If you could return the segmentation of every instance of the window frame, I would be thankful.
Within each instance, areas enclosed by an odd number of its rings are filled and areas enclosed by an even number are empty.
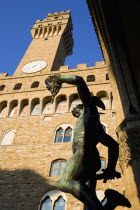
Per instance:
[[[6,116],[8,113],[8,105],[7,107],[8,103],[7,101],[3,101],[1,102],[0,103],[0,118],[6,117]],[[3,116],[1,115],[4,109],[6,110],[6,114]]]
[[[70,142],[71,142],[72,134],[72,128],[71,127],[67,127],[65,130],[63,138],[63,143]],[[66,136],[70,136],[70,141],[65,141],[65,137],[68,137]],[[66,134],[66,131],[69,129],[71,129],[71,133],[70,134]]]
[[[65,193],[59,190],[50,190],[52,191],[48,191],[45,195],[44,194],[40,201],[39,207],[38,210],[43,210],[41,209],[42,207],[42,203],[45,202],[46,199],[49,198],[51,199],[52,203],[52,209],[51,210],[55,209],[54,208],[54,205],[57,200],[61,197],[62,197],[65,202],[65,210],[67,209],[67,197]]]
[[[4,85],[0,85],[0,91],[3,91],[4,90],[6,86]]]
[[[53,143],[68,143],[64,141],[65,137],[66,130],[69,128],[71,128],[71,140],[67,142],[72,142],[73,140],[73,126],[72,126],[68,124],[64,124],[60,125],[60,126],[56,128],[54,136],[54,140]],[[57,131],[61,128],[62,130],[63,128],[63,137],[61,142],[56,142]]]
[[[100,156],[101,165],[100,169],[95,173],[98,174],[102,174],[102,172],[103,174],[102,169],[106,169],[107,167],[107,163],[105,158],[101,157]],[[105,166],[102,166],[102,161],[106,162],[105,163]]]
[[[110,80],[109,79],[109,75],[110,74],[106,73],[106,81]]]
[[[34,98],[33,100],[32,98],[31,105],[29,108],[30,110],[30,115],[32,116],[36,116],[40,115],[41,108],[40,99],[41,98]],[[38,114],[33,114],[33,109],[34,111],[35,106],[37,106],[38,104],[39,108]]]
[[[92,75],[88,75],[86,79],[87,82],[95,82],[96,80],[95,75],[93,73]],[[92,80],[91,81],[91,79],[92,79]]]
[[[41,204],[41,210],[44,203],[45,203],[48,198],[51,202],[51,210],[52,208],[52,201],[50,197],[48,196],[47,195],[46,199],[43,200]],[[46,209],[46,206],[45,207]]]
[[[13,87],[13,90],[20,90],[22,86],[22,83],[18,83],[14,85],[16,86]]]
[[[32,83],[30,87],[31,88],[38,88],[40,84],[40,82],[38,81],[36,81]]]
[[[59,127],[56,131],[56,133],[54,143],[62,143],[63,142],[64,136],[64,129],[61,127]],[[61,137],[62,135],[62,141],[60,142],[58,142],[56,141],[57,137]],[[62,134],[57,134],[61,129],[63,131]]]
[[[67,103],[67,99],[63,99],[65,100],[61,100],[56,102],[55,113],[57,114],[66,113],[67,111]],[[62,106],[60,105],[66,106],[65,108],[66,109],[62,111],[60,110],[59,112],[60,107],[58,106]]]
[[[20,107],[19,116],[25,117],[23,116],[28,116],[30,111],[29,99],[23,99],[20,104]],[[28,105],[28,109],[26,114],[22,114],[23,111],[25,107],[27,107]]]
[[[10,129],[6,131],[5,131],[2,136],[0,140],[0,146],[7,146],[12,145],[15,137],[16,131],[17,130]],[[7,134],[8,133],[12,131],[13,133],[13,137],[11,138],[11,142],[7,144],[3,144],[3,141],[5,137]]]
[[[96,96],[100,98],[105,105],[106,110],[111,109],[110,104],[109,92],[104,90],[99,90],[101,91],[96,92]],[[101,108],[97,108],[100,110],[101,110]]]
[[[63,168],[63,171],[65,167],[60,168],[62,167],[60,167],[62,161],[63,162],[67,163],[67,160],[63,159],[58,159],[53,161],[52,161],[50,169],[49,177],[61,177],[60,174],[60,173]],[[57,176],[51,176],[52,170],[55,169],[56,170],[57,168]],[[56,163],[58,163],[58,167],[56,168],[51,168],[54,166],[52,165]]]
[[[15,117],[19,116],[19,101],[18,100],[14,100],[10,102],[10,105],[8,111],[8,117]],[[16,115],[12,114],[13,111],[17,106],[17,113],[15,114]]]
[[[80,98],[78,98],[76,99],[71,99],[70,103],[69,104],[69,112],[73,112],[72,111],[78,104],[82,104],[82,102]],[[76,102],[75,104],[73,103]],[[76,96],[78,97],[78,95]],[[74,105],[73,106],[73,104],[74,104]]]
[[[55,207],[56,203],[60,200],[58,199],[63,199],[65,206],[64,206],[66,210],[66,203],[65,199],[61,196],[59,196],[57,200],[55,200],[53,207],[54,210],[55,210]]]

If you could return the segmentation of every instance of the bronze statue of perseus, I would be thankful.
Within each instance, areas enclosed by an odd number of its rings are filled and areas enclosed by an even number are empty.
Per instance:
[[[101,99],[95,96],[91,96],[88,88],[85,82],[82,77],[73,75],[63,76],[59,74],[54,75],[49,77],[45,81],[47,89],[51,92],[53,100],[60,89],[63,83],[65,83],[78,86],[77,87],[78,94],[82,102],[82,104],[77,105],[72,111],[73,116],[77,118],[76,126],[74,130],[74,137],[72,145],[73,155],[67,163],[62,175],[59,181],[55,182],[49,182],[49,184],[64,192],[71,194],[82,202],[87,206],[89,210],[111,210],[115,209],[117,205],[130,207],[131,205],[127,198],[126,198],[118,192],[114,190],[108,189],[105,192],[105,194],[107,201],[104,206],[98,199],[96,195],[96,184],[98,177],[96,173],[100,170],[101,164],[99,153],[96,146],[99,142],[108,147],[108,164],[106,169],[104,169],[102,176],[104,182],[110,179],[118,178],[120,177],[120,173],[116,171],[116,164],[118,159],[119,151],[119,145],[112,137],[105,133],[105,132],[100,121],[100,117],[97,108],[98,107],[105,109],[105,106]]]

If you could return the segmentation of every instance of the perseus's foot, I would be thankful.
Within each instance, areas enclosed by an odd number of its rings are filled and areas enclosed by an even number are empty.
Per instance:
[[[108,210],[112,210],[116,208],[118,206],[124,206],[130,208],[131,206],[131,204],[128,199],[118,192],[114,190],[110,189],[107,189],[105,192],[106,199],[105,197],[106,201],[107,200],[104,206],[104,209]]]

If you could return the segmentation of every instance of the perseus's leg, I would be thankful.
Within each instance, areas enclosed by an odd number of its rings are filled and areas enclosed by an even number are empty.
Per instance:
[[[90,188],[91,187],[89,187],[85,184],[78,181],[71,180],[67,180],[61,179],[60,182],[60,190],[64,191],[64,192],[72,194],[73,196],[88,206],[90,210],[102,210],[104,209],[102,205],[97,198],[94,192],[94,194],[93,194]]]
[[[84,161],[83,159],[84,155],[82,150],[80,150],[76,152],[68,162],[65,168],[59,183],[60,185],[60,190],[71,194],[79,200],[88,206],[90,210],[102,210],[103,208],[101,204],[97,198],[95,192],[95,188],[94,191],[87,185],[86,186],[86,182],[88,179],[88,175],[86,174],[86,170],[84,165]]]

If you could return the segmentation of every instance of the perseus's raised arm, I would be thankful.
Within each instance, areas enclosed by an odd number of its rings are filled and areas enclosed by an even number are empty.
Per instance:
[[[61,74],[57,74],[52,76],[51,76],[45,81],[47,86],[48,90],[50,90],[52,94],[56,95],[61,87],[62,83],[65,83],[75,85],[77,86],[77,90],[80,98],[83,104],[89,103],[88,102],[90,99],[91,98],[89,90],[83,78],[79,76],[72,75],[64,76],[59,75]]]
[[[69,76],[62,76],[61,79],[63,83],[72,84],[77,86],[77,90],[80,98],[83,104],[89,103],[88,102],[90,98],[91,98],[89,90],[83,78],[79,76],[75,76],[71,75]]]

